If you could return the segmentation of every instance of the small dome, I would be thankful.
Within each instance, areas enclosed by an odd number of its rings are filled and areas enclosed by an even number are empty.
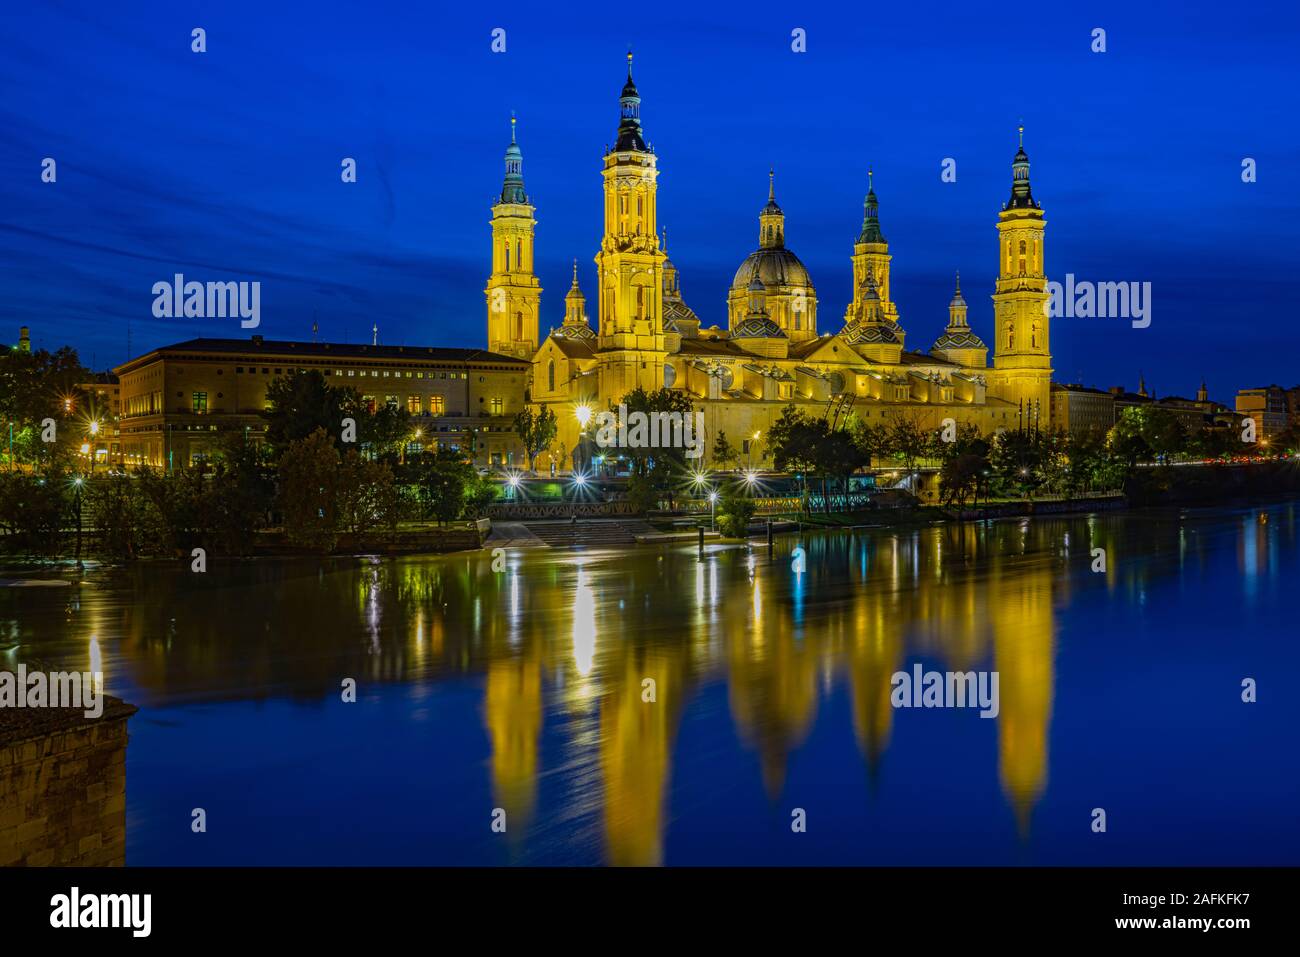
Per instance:
[[[985,344],[974,332],[962,331],[960,332],[946,332],[937,339],[931,351],[951,349],[988,349]]]
[[[748,289],[755,278],[759,278],[765,287],[780,286],[800,286],[811,288],[813,284],[805,267],[794,253],[784,248],[768,248],[754,251],[742,263],[736,273],[731,287],[733,291]]]
[[[555,337],[578,341],[586,341],[596,339],[596,333],[588,325],[582,324],[567,323],[552,333]]]
[[[750,317],[740,322],[732,331],[730,335],[730,339],[752,339],[763,338],[782,339],[787,338],[786,334],[776,322],[766,317]]]
[[[894,331],[893,324],[856,324],[841,334],[844,339],[852,345],[863,344],[901,344]]]

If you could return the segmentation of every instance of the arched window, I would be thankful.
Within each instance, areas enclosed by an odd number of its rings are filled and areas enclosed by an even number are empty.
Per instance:
[[[548,390],[554,393],[555,387],[555,365],[552,359],[548,364]]]
[[[524,324],[524,320],[522,311],[518,311],[516,315],[516,330],[515,337],[516,341],[522,341],[524,337],[523,332]]]
[[[518,239],[516,242],[516,268],[520,269],[524,268],[522,253],[522,243]]]
[[[510,263],[510,247],[508,241],[504,246],[504,271],[509,272],[511,268]]]

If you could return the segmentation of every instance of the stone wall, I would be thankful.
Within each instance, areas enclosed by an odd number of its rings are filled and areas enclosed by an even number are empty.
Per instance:
[[[0,709],[0,866],[122,866],[125,862],[125,757],[128,738],[127,720],[138,709],[106,695],[103,713],[99,719],[85,719],[81,710],[64,708]]]

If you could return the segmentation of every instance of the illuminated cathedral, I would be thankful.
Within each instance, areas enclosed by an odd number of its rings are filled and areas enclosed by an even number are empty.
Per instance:
[[[938,429],[945,418],[976,424],[983,434],[1019,426],[1049,428],[1051,367],[1042,209],[1032,194],[1023,137],[1014,158],[1011,196],[998,214],[999,266],[994,295],[992,365],[987,344],[970,325],[958,275],[945,327],[927,351],[910,351],[891,285],[891,257],[870,172],[861,229],[851,250],[853,297],[838,332],[819,331],[817,292],[808,271],[787,243],[786,214],[776,200],[775,175],[770,170],[767,201],[758,214],[758,247],[739,264],[726,301],[726,328],[705,327],[683,296],[680,273],[669,257],[656,206],[658,156],[646,142],[641,121],[641,98],[633,80],[630,53],[616,140],[603,156],[604,228],[596,264],[596,328],[592,327],[576,261],[562,321],[539,343],[542,290],[534,272],[535,211],[523,186],[522,155],[513,124],[500,199],[492,206],[492,272],[486,287],[489,351],[531,359],[530,403],[554,411],[560,428],[556,443],[534,466],[568,469],[583,428],[578,411],[610,409],[635,388],[683,390],[703,414],[708,465],[713,465],[713,442],[722,433],[747,462],[763,463],[762,437],[791,402],[809,414],[843,423],[851,414],[874,426],[911,416],[923,429]]]

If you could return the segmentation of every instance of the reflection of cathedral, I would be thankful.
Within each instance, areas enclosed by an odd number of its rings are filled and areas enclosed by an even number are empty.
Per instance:
[[[705,441],[725,431],[734,447],[768,428],[791,401],[820,416],[837,403],[871,425],[913,415],[923,427],[936,428],[944,417],[977,424],[986,433],[1024,421],[1048,425],[1051,368],[1045,290],[1043,213],[1030,191],[1028,158],[1021,145],[1014,158],[1012,195],[999,214],[999,270],[994,296],[993,364],[988,364],[988,347],[969,325],[959,279],[950,305],[948,324],[928,351],[909,351],[891,287],[889,247],[881,227],[877,197],[869,179],[863,222],[852,253],[853,298],[838,333],[818,333],[816,289],[805,267],[787,245],[786,221],[770,172],[767,203],[759,213],[759,246],[738,267],[727,300],[727,329],[705,328],[682,297],[680,275],[668,256],[656,209],[658,156],[645,142],[629,53],[629,74],[620,99],[621,115],[616,142],[604,155],[604,232],[596,257],[596,329],[591,328],[576,265],[562,323],[539,344],[541,290],[534,273],[534,210],[524,190],[521,151],[512,130],[501,197],[492,210],[492,272],[487,285],[489,350],[532,359],[531,400],[555,410],[561,428],[557,448],[574,449],[579,428],[572,411],[580,404],[602,409],[638,387],[652,390],[665,386],[687,392],[705,416]]]
[[[782,560],[752,568],[739,552],[696,563],[696,588],[678,592],[673,586],[688,570],[657,562],[595,561],[570,578],[555,577],[504,630],[496,614],[478,649],[488,657],[484,715],[492,746],[493,798],[506,808],[525,846],[530,823],[555,814],[535,815],[537,781],[548,772],[540,757],[546,713],[564,713],[562,737],[569,742],[565,774],[577,787],[562,806],[567,829],[583,814],[599,822],[605,859],[612,864],[660,864],[671,815],[674,755],[699,747],[698,728],[681,736],[682,716],[701,688],[717,677],[725,682],[727,709],[744,757],[770,803],[783,798],[794,757],[804,746],[838,683],[850,693],[853,728],[872,790],[892,781],[885,769],[896,722],[918,720],[897,715],[890,703],[891,677],[918,656],[958,671],[996,670],[1001,678],[996,750],[983,759],[998,766],[1001,790],[1022,835],[1029,834],[1031,815],[1046,786],[1054,683],[1054,569],[1050,562],[1009,562],[1003,557],[1025,546],[1024,532],[1010,524],[990,530],[964,524],[901,535],[823,538],[809,543],[811,567],[849,569],[834,599],[819,598],[816,614],[808,619]],[[487,576],[474,587],[475,599],[490,607],[508,605],[515,585]],[[630,610],[664,608],[672,595],[683,629],[662,631]],[[598,603],[590,595],[618,581],[620,600]],[[1035,549],[1059,532],[1046,524],[1033,532]],[[893,775],[893,787],[915,785]]]

